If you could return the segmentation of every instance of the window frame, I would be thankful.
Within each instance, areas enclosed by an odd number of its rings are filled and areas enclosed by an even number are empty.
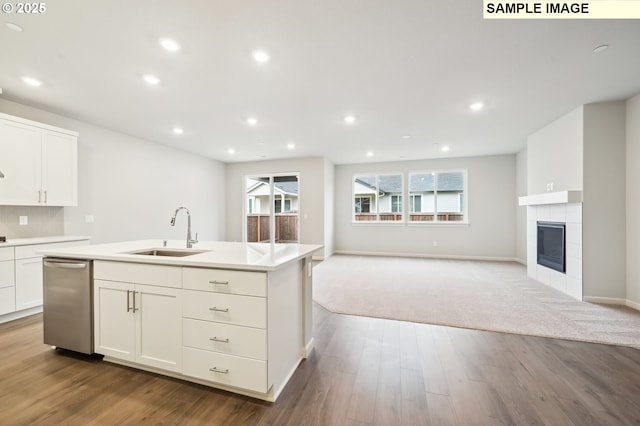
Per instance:
[[[404,202],[405,198],[404,195],[406,187],[405,182],[405,172],[362,172],[360,173],[353,173],[351,179],[351,216],[352,224],[372,224],[397,225],[405,223],[406,217],[405,213],[406,209]],[[389,193],[389,201],[390,205],[389,212],[380,212],[379,178],[382,176],[398,176],[401,180],[401,191],[398,193]],[[375,186],[373,195],[356,195],[356,184],[358,179],[363,177],[375,177]],[[365,213],[370,214],[376,218],[370,220],[356,219],[357,212],[356,209],[356,198],[369,198],[370,202],[370,211]],[[392,195],[396,195],[401,197],[401,202],[400,207],[401,211],[397,212],[392,211]],[[398,220],[381,220],[380,215],[393,215],[398,214],[402,217]]]
[[[407,226],[433,226],[446,227],[469,226],[469,195],[468,188],[469,174],[467,168],[448,168],[444,169],[433,169],[407,170],[400,172],[356,172],[351,175],[351,219],[352,225],[361,226],[371,225],[376,226],[387,225],[396,226],[400,225]],[[430,221],[420,220],[411,220],[412,209],[415,205],[415,199],[419,198],[420,209],[425,204],[424,193],[411,194],[410,189],[411,176],[418,174],[433,174],[438,175],[445,173],[461,173],[463,177],[463,190],[457,193],[457,204],[462,207],[460,212],[464,220],[439,220],[438,215],[438,199],[437,182],[434,182],[434,220]],[[380,212],[380,200],[378,183],[380,176],[401,176],[401,192],[389,196],[390,202],[390,210],[394,210],[392,197],[400,197],[398,205],[402,211],[396,212]],[[359,177],[375,177],[376,186],[372,195],[356,195],[356,184]],[[356,198],[369,198],[370,212],[364,212],[372,215],[376,219],[368,220],[356,220]],[[401,220],[380,220],[380,214],[397,214],[401,215]]]

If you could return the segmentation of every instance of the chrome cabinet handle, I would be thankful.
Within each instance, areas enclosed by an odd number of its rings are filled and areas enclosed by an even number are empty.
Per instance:
[[[217,342],[229,343],[229,338],[223,339],[218,338],[218,337],[215,336],[209,339],[212,341]]]
[[[214,306],[214,307],[209,308],[210,311],[221,312],[229,312],[229,308],[218,308]]]
[[[229,373],[229,369],[225,369],[223,370],[216,367],[213,367],[208,370],[210,371],[218,373],[227,374]]]
[[[213,280],[208,282],[211,284],[218,285],[229,285],[229,281],[221,281]]]
[[[47,190],[44,190],[44,203],[47,204]]]
[[[40,190],[38,190],[38,203],[39,203],[43,202],[41,201],[42,197],[42,191]]]
[[[128,313],[131,309],[130,304],[130,290],[127,290],[127,311]]]
[[[135,313],[140,308],[136,308],[136,293],[139,293],[135,291],[132,291],[133,301],[133,312]]]

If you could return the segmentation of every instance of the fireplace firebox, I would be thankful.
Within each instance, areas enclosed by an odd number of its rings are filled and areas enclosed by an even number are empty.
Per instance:
[[[537,263],[562,273],[566,273],[566,264],[565,255],[566,251],[565,238],[565,223],[555,222],[539,222],[537,224]]]

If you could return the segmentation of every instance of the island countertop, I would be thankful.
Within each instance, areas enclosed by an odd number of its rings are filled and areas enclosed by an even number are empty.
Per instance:
[[[273,244],[267,243],[252,243],[213,241],[202,241],[195,244],[192,249],[187,249],[185,240],[168,240],[165,247],[163,240],[150,239],[133,241],[43,250],[39,253],[51,257],[94,260],[119,261],[123,262],[230,269],[264,271],[273,271],[286,264],[307,257],[324,246],[319,245],[284,243]],[[145,250],[158,250],[193,251],[198,253],[183,256],[159,256],[131,253]]]

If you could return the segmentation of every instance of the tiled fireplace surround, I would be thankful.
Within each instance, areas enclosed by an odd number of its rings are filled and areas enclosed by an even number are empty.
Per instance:
[[[527,206],[527,268],[528,276],[577,299],[583,300],[582,270],[582,193],[578,191],[564,191],[520,197],[519,204]],[[537,221],[559,222],[566,223],[565,233],[566,251],[566,273],[562,273],[541,265],[537,264]]]

